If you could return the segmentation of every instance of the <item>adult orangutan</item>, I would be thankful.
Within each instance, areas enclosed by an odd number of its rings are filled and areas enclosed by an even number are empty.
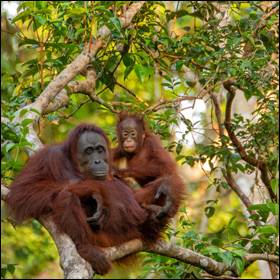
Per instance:
[[[169,218],[175,215],[184,196],[184,185],[182,180],[178,174],[176,163],[169,154],[162,146],[159,138],[148,130],[142,116],[138,114],[130,114],[126,112],[120,112],[119,119],[117,126],[118,145],[113,151],[113,163],[116,176],[124,179],[132,176],[142,188],[135,191],[135,195],[136,199],[141,205],[146,206],[151,209],[152,205],[159,205],[164,207],[158,213],[157,217],[160,218],[160,223],[157,225],[159,234],[163,226],[165,226]],[[120,163],[125,166],[120,168]]]
[[[52,146],[47,146],[31,157],[24,168],[12,183],[7,200],[9,212],[16,221],[20,222],[29,218],[39,218],[43,216],[51,216],[60,231],[69,235],[73,240],[80,255],[89,262],[96,273],[103,274],[108,272],[111,265],[101,248],[120,244],[134,238],[141,238],[146,239],[145,232],[147,223],[152,215],[149,215],[148,211],[140,207],[135,199],[132,190],[120,180],[113,178],[110,174],[111,166],[109,145],[107,137],[101,129],[93,125],[82,124],[76,127],[69,136],[67,140],[61,144]]]

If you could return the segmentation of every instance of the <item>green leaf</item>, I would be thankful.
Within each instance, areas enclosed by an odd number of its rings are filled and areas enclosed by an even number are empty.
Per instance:
[[[124,74],[124,81],[126,79],[134,68],[134,65],[129,65],[131,66],[126,67]]]
[[[24,119],[21,123],[22,126],[27,126],[28,125],[34,121],[33,119]]]
[[[187,163],[188,164],[192,167],[193,167],[195,162],[195,158],[191,156],[186,156],[185,158],[185,162],[184,160],[183,164]]]
[[[217,246],[222,246],[223,245],[223,241],[219,238],[215,238],[211,241],[212,245]]]
[[[140,82],[144,82],[145,75],[146,73],[144,67],[141,65],[137,64],[136,66],[135,64],[134,70]]]
[[[260,215],[256,214],[252,214],[251,216],[250,214],[250,219],[254,220],[255,221],[259,221],[260,219]]]
[[[33,108],[29,110],[31,111],[39,115],[40,115],[40,112],[37,110]]]
[[[178,143],[176,147],[176,153],[179,154],[181,153],[183,146],[181,143]]]
[[[7,268],[5,267],[2,268],[1,266],[1,279],[4,279],[6,275],[7,271]]]
[[[169,88],[173,88],[173,85],[169,83],[165,82],[164,82],[160,85],[165,86]]]
[[[266,208],[266,204],[256,204],[249,206],[249,210],[257,210],[266,211],[267,207]]]
[[[163,75],[164,78],[172,84],[172,78],[166,75]]]
[[[126,67],[128,67],[132,65],[133,67],[134,63],[135,63],[133,54],[127,53],[126,53],[123,58],[123,62]]]
[[[176,65],[176,70],[179,71],[180,71],[183,65],[184,65],[184,61],[179,60],[179,61],[176,62],[175,67]]]
[[[233,254],[232,256],[231,252],[223,252],[219,254],[219,258],[220,256],[221,258],[226,265],[230,266],[232,263],[234,259]]]
[[[243,259],[238,257],[234,258],[234,260],[236,268],[238,275],[239,275],[244,271],[245,263]]]
[[[27,10],[26,10],[23,12],[17,15],[17,16],[13,18],[12,22],[14,23],[20,20],[25,21],[26,18],[31,15],[32,11],[29,9]]]
[[[9,144],[5,145],[5,151],[8,152],[17,145],[14,143],[7,143]]]
[[[261,226],[257,228],[257,232],[259,233],[266,234],[277,234],[277,232],[278,232],[276,227],[272,225],[263,225],[265,226]]]
[[[32,222],[32,228],[35,234],[36,233],[38,235],[42,234],[42,225],[37,221],[33,219]]]
[[[46,8],[48,4],[47,5],[46,1],[36,1],[36,6],[40,11],[40,13],[42,9]]]
[[[271,180],[271,188],[274,194],[276,194],[279,187],[279,180],[275,178]]]
[[[26,109],[22,109],[19,114],[19,117],[21,118],[29,111]]]
[[[87,12],[86,11],[83,7],[76,7],[74,8],[69,11],[69,15],[71,16],[72,15],[83,15]]]
[[[36,29],[37,29],[42,25],[44,25],[47,21],[48,20],[44,17],[40,15],[35,15],[34,17],[36,21]]]
[[[210,254],[216,253],[220,253],[221,251],[218,247],[214,246],[210,246],[206,247],[204,251],[206,252],[204,253],[212,253]]]
[[[229,185],[225,182],[221,182],[221,186],[225,189],[229,189]]]
[[[213,207],[206,207],[205,209],[205,213],[208,218],[209,218],[213,216],[215,212],[215,208]]]
[[[110,23],[112,23],[112,26],[107,26],[111,29],[112,29],[113,26],[113,30],[111,30],[113,32],[114,31],[118,33],[114,35],[117,35],[121,33],[121,24],[118,18],[117,17],[113,17],[109,19]]]
[[[15,265],[13,264],[9,264],[7,265],[7,269],[12,275],[14,273],[15,269]]]
[[[37,47],[39,46],[39,42],[37,40],[33,39],[26,38],[24,39],[19,41],[19,46],[28,45],[32,45]],[[29,60],[28,62],[30,62]],[[24,63],[23,65],[25,65]]]
[[[272,212],[273,215],[278,215],[279,213],[279,205],[278,203],[268,202],[266,205],[270,212]]]

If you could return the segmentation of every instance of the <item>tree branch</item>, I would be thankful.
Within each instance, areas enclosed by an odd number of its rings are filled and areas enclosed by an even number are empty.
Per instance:
[[[44,114],[46,114],[57,111],[58,109],[63,107],[67,105],[69,101],[69,96],[70,94],[79,93],[87,94],[88,95],[95,91],[96,75],[95,69],[89,68],[86,71],[86,78],[85,80],[77,81],[70,81],[67,85],[67,90],[65,89],[61,90],[57,95],[53,102],[51,102],[43,113]]]
[[[120,112],[112,107],[114,106],[112,106],[108,103],[103,100],[103,99],[96,95],[94,91],[91,92],[86,94],[91,98],[91,100],[100,104],[101,105],[102,105],[108,109],[113,113],[118,113]]]
[[[267,19],[269,19],[272,15],[276,14],[279,10],[279,6],[278,6],[274,8],[268,13],[263,15],[260,20],[254,31],[253,36],[256,36],[257,32],[265,27]]]
[[[246,207],[249,212],[252,213],[252,211],[248,209],[252,204],[250,200],[241,189],[235,181],[230,170],[228,166],[226,166],[226,172],[227,173],[223,174],[227,182],[231,188],[238,196]],[[214,105],[216,118],[218,123],[219,130],[219,134],[223,147],[225,144],[223,138],[224,134],[224,130],[222,124],[222,120],[220,107],[217,99],[215,95],[211,92],[209,92],[209,93]]]
[[[45,227],[52,237],[57,247],[60,259],[60,265],[63,271],[64,275],[64,279],[90,279],[93,277],[94,273],[90,264],[82,258],[77,251],[75,245],[68,235],[62,233],[58,231],[56,226],[51,219],[41,218],[40,223]]]
[[[160,254],[165,256],[174,258],[181,261],[195,266],[200,268],[213,275],[222,275],[226,271],[230,271],[236,273],[234,267],[230,267],[223,263],[218,262],[210,258],[188,249],[180,247],[171,243],[167,243],[162,241],[160,241],[155,244],[151,246],[151,248],[147,251]]]
[[[224,88],[228,91],[228,94],[226,106],[226,113],[224,125],[232,142],[236,148],[242,159],[253,166],[257,168],[261,171],[261,178],[263,182],[266,186],[269,192],[272,199],[276,198],[270,186],[270,179],[268,173],[268,169],[266,164],[263,160],[259,159],[259,160],[247,154],[243,146],[238,139],[235,134],[232,127],[231,120],[231,109],[232,103],[236,93],[236,90],[233,88],[234,82],[233,80],[228,80],[224,82],[223,83]]]
[[[209,92],[210,97],[212,100],[214,105],[215,113],[219,129],[219,135],[221,139],[221,140],[223,144],[224,129],[222,125],[222,120],[220,106],[217,98],[210,90]]]
[[[84,68],[89,64],[91,60],[97,52],[103,45],[102,39],[97,39],[93,44],[91,50],[86,46],[80,55],[61,72],[47,87],[36,100],[33,105],[39,112],[43,112],[48,106],[50,102],[76,75],[83,71]]]
[[[252,206],[252,202],[250,200],[241,189],[235,181],[228,167],[227,166],[226,172],[227,173],[223,174],[227,182],[231,188],[239,197],[243,203],[246,207],[248,211],[252,214],[254,213],[253,211],[249,210],[249,207]]]
[[[275,263],[279,266],[279,256],[266,254],[249,254],[245,256],[245,258],[246,262],[250,263],[254,263],[252,262],[259,260],[263,260]]]

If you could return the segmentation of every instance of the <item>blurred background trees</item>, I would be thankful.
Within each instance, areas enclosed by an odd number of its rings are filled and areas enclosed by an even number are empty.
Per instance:
[[[104,129],[114,145],[116,138],[115,130],[116,112],[122,110],[143,112],[152,131],[160,135],[165,147],[176,157],[181,173],[185,180],[188,194],[186,202],[166,233],[166,239],[222,262],[236,265],[240,277],[261,278],[277,276],[275,266],[262,262],[255,262],[249,266],[244,257],[247,253],[279,255],[278,222],[278,167],[279,163],[278,120],[279,106],[278,99],[279,57],[278,18],[279,3],[275,1],[228,1],[218,2],[196,1],[152,1],[146,2],[129,27],[122,29],[118,17],[129,7],[129,1],[1,1],[1,121],[1,182],[8,185],[27,160],[25,149],[29,144],[26,137],[31,119],[26,119],[16,126],[13,122],[16,111],[35,100],[46,87],[82,50],[85,44],[96,38],[98,29],[105,24],[110,29],[111,35],[105,48],[101,49],[91,64],[98,73],[95,94],[98,98],[94,100],[84,93],[71,94],[67,105],[53,112],[42,115],[34,126],[43,143],[49,144],[61,141],[74,126],[82,122],[94,123]],[[61,277],[56,249],[47,232],[35,221],[14,228],[2,212],[2,257],[1,275],[7,278],[50,278]],[[116,278],[200,278],[206,276],[202,270],[165,257],[141,252],[141,263],[129,270],[116,267],[109,277]],[[11,14],[11,4],[16,5],[16,12]],[[81,73],[75,80],[86,79]]]

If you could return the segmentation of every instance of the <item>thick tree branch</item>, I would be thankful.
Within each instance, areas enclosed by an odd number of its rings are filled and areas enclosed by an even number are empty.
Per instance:
[[[43,113],[41,114],[45,115],[50,113],[55,112],[59,109],[68,105],[69,101],[69,93],[67,92],[68,91],[64,89],[58,93],[54,100],[50,102],[50,103]]]
[[[77,81],[70,81],[67,85],[67,90],[65,89],[61,90],[57,95],[53,102],[50,103],[47,108],[43,113],[46,114],[57,111],[58,109],[63,107],[67,105],[69,101],[69,96],[70,94],[79,93],[83,93],[88,95],[95,91],[96,75],[96,73],[94,69],[90,68],[86,70],[86,78],[85,80]]]
[[[250,264],[250,263],[254,263],[252,262],[259,260],[263,260],[275,263],[276,264],[279,266],[279,256],[266,254],[249,254],[245,256],[245,258],[246,262]]]
[[[90,264],[83,259],[78,253],[75,245],[68,235],[62,233],[58,231],[56,226],[51,219],[40,218],[40,221],[50,234],[55,243],[58,250],[59,255],[60,259],[60,265],[63,271],[64,275],[64,279],[90,279],[93,277],[94,273],[92,269]]]
[[[67,84],[89,64],[91,60],[100,48],[102,47],[103,43],[101,39],[97,39],[93,44],[91,49],[89,50],[87,46],[84,49],[81,54],[60,73],[47,87],[36,100],[34,103],[34,107],[40,112],[44,111],[53,99]]]
[[[7,196],[9,192],[9,189],[3,185],[1,183],[1,200],[5,201]]]

